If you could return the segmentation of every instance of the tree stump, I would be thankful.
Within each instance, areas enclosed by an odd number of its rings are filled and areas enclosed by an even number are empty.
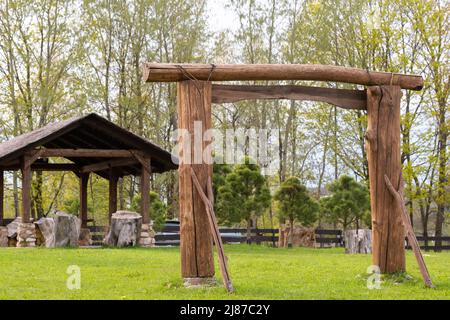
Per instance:
[[[22,221],[20,217],[18,217],[13,220],[13,221],[8,224],[7,224],[8,238],[16,238],[17,236],[17,230],[18,224]]]
[[[54,215],[55,227],[55,247],[66,247],[64,246],[78,247],[78,241],[81,225],[81,220],[77,217],[73,215],[63,212],[59,211]]]
[[[37,243],[36,243],[38,246],[43,245],[48,248],[52,248],[55,247],[55,238],[56,228],[55,219],[51,218],[44,217],[39,219],[39,220],[35,222],[36,230]]]
[[[111,224],[108,232],[104,240],[104,244],[110,246],[121,247],[136,246],[138,243],[140,238],[142,222],[142,216],[135,212],[121,211],[112,214],[111,220]]]
[[[372,238],[370,229],[359,229],[357,230],[346,230],[344,233],[345,248],[345,252],[353,254],[358,253],[368,254],[372,252],[372,248],[371,244]]]
[[[312,228],[308,228],[300,226],[294,226],[293,230],[292,247],[314,247],[315,241],[315,230]],[[291,228],[283,224],[280,228],[280,234],[279,247],[288,247],[289,240],[291,235]]]
[[[8,231],[7,227],[0,227],[0,247],[8,247],[8,242],[9,244],[8,237]]]

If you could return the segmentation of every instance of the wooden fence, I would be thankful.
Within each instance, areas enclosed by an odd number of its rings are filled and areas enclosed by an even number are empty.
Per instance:
[[[342,230],[320,229],[315,229],[315,242],[321,248],[333,246],[344,246],[344,242]],[[427,251],[433,250],[437,251],[450,250],[450,236],[437,237],[431,236],[425,237],[421,236],[417,236],[421,249]],[[165,226],[161,232],[156,235],[155,239],[158,246],[179,246],[180,241],[179,226],[175,225]],[[269,243],[275,247],[279,238],[279,229],[251,229],[252,236],[249,242],[258,244],[265,243]],[[247,243],[246,233],[248,229],[242,228],[221,228],[219,230],[222,236],[223,243]],[[92,235],[93,245],[101,245],[107,230],[107,226],[89,226]],[[1,225],[5,226],[14,220],[7,218],[2,221]],[[441,240],[441,245],[436,247],[434,241]],[[411,248],[405,239],[405,243],[407,250]]]
[[[432,250],[437,251],[450,250],[450,236],[437,237],[431,236],[425,237],[421,236],[417,236],[417,239],[419,243],[422,250],[428,251]],[[435,241],[437,241],[440,240],[442,245],[438,246],[435,245]],[[407,239],[406,242],[406,247],[407,249],[411,249],[410,245],[409,245]]]
[[[321,229],[315,229],[315,241],[319,248],[323,248],[335,246],[342,247],[344,246],[343,230]],[[180,243],[179,226],[174,225],[172,226],[167,226],[155,236],[156,246],[179,246]],[[276,247],[279,237],[279,229],[251,229],[252,236],[249,242],[258,244],[265,243],[269,243]],[[222,236],[222,241],[229,244],[242,243],[248,243],[246,237],[247,229],[243,228],[220,228],[219,230]],[[416,236],[419,242],[422,250],[450,250],[450,245],[442,245],[437,248],[433,242],[440,238],[443,243],[450,242],[450,236],[438,237],[428,237],[426,242],[423,236]],[[95,227],[96,233],[93,234],[93,238],[94,244],[101,244],[104,234],[105,227]],[[410,249],[406,239],[405,240],[406,249]]]
[[[156,245],[161,246],[178,246],[180,241],[179,226],[166,226],[162,231],[155,236]],[[279,229],[251,229],[252,236],[249,240],[249,243],[255,243],[260,244],[264,242],[270,243],[274,246],[276,246],[279,236],[278,238]],[[247,236],[246,238],[247,229],[241,228],[220,228],[219,230],[221,234],[222,240],[225,243],[247,243]]]
[[[342,230],[320,229],[316,229],[315,232],[315,241],[319,246],[321,248],[333,246],[344,246],[344,242],[343,239]]]

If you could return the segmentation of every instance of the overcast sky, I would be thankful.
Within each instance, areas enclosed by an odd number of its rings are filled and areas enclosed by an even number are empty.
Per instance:
[[[236,30],[238,23],[238,18],[232,10],[226,8],[225,4],[228,2],[225,0],[208,0],[208,13],[209,17],[208,22],[210,30],[219,32],[228,29],[232,31]]]

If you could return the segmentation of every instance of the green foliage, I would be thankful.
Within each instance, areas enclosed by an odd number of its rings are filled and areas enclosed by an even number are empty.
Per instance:
[[[346,229],[355,222],[357,227],[359,227],[361,222],[365,222],[367,225],[367,216],[370,216],[370,197],[367,187],[363,184],[357,182],[351,177],[344,175],[329,185],[327,189],[331,192],[331,196],[324,197],[320,199],[322,217],[331,222],[341,224],[344,229]],[[369,223],[366,227],[370,227]]]
[[[226,164],[220,164],[214,163],[213,168],[213,187],[214,199],[217,199],[218,195],[218,189],[221,187],[225,185],[227,175],[232,172],[232,168],[230,165]]]
[[[68,199],[64,201],[64,206],[63,211],[64,211],[71,214],[78,215],[80,210],[80,203],[79,199]]]
[[[160,231],[163,227],[166,219],[167,213],[167,206],[160,199],[158,194],[152,191],[150,193],[150,218],[153,222],[153,229],[156,231]],[[136,212],[140,212],[141,195],[139,194],[134,197],[131,205],[131,209]]]
[[[239,223],[243,221],[247,221],[262,214],[269,206],[271,197],[265,177],[261,173],[259,166],[252,163],[251,159],[247,157],[243,164],[235,165],[231,172],[226,175],[223,185],[218,188],[217,207],[217,214],[221,222],[228,224]]]
[[[299,222],[304,226],[311,226],[316,221],[319,208],[318,203],[310,196],[306,187],[300,183],[300,180],[296,177],[290,177],[281,184],[274,197],[278,205],[278,213],[280,219],[288,219],[292,224],[295,220]]]

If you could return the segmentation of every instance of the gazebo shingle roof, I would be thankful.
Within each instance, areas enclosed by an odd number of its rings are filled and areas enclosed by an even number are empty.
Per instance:
[[[151,157],[152,172],[163,172],[175,169],[178,167],[171,159],[177,159],[169,152],[148,140],[133,133],[103,118],[96,114],[92,113],[87,115],[53,123],[25,134],[16,137],[0,144],[0,166],[9,166],[19,164],[21,158],[26,152],[39,147],[52,148],[83,149],[130,149],[139,150]],[[131,174],[136,175],[140,174],[141,169],[141,165],[138,164],[115,168],[116,173],[121,176]],[[105,161],[105,158],[73,158],[69,160],[80,166],[83,166]],[[108,172],[96,172],[101,175],[106,176]]]

